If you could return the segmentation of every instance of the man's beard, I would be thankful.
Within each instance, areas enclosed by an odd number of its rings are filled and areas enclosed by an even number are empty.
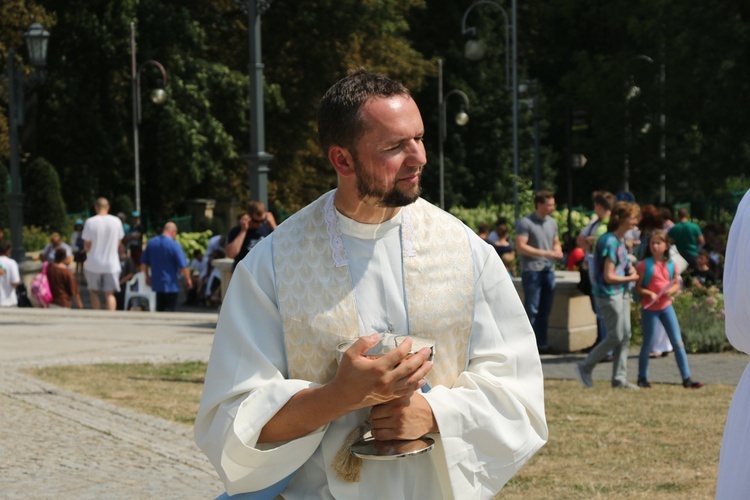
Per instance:
[[[375,206],[391,208],[407,206],[415,202],[419,197],[421,193],[421,185],[418,185],[416,190],[411,193],[404,193],[397,189],[397,182],[389,189],[377,186],[375,180],[371,177],[367,176],[357,162],[355,162],[355,172],[357,176],[357,186],[359,197],[362,201],[367,198],[374,201]]]

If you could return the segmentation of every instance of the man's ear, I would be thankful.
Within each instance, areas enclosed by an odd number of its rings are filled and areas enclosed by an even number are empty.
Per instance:
[[[346,177],[354,174],[354,161],[350,152],[346,149],[337,145],[332,145],[328,151],[328,159],[335,169],[338,175]]]

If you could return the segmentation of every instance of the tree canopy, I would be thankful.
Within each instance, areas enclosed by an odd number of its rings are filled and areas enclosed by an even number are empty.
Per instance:
[[[746,175],[750,158],[750,125],[744,117],[750,79],[750,5],[740,0],[723,0],[699,5],[671,0],[551,1],[540,4],[518,3],[518,81],[534,83],[519,98],[519,176],[531,180],[535,171],[534,123],[538,122],[542,187],[559,191],[558,201],[566,201],[568,152],[585,154],[587,166],[572,171],[574,205],[588,204],[591,190],[606,189],[616,192],[627,186],[641,203],[657,201],[662,174],[669,202],[706,198],[727,187],[727,179]],[[137,64],[141,67],[142,121],[139,127],[142,206],[157,220],[182,212],[185,201],[192,198],[249,199],[246,155],[249,151],[248,21],[244,3],[232,0],[43,0],[29,1],[11,0],[0,5],[0,53],[14,47],[24,63],[23,32],[36,19],[51,32],[46,84],[26,91],[28,120],[22,138],[24,168],[36,157],[45,157],[58,172],[67,211],[82,212],[100,195],[127,204],[134,199],[134,153],[132,123],[130,23],[137,25]],[[290,213],[335,185],[335,175],[317,146],[315,116],[317,103],[327,88],[353,67],[364,66],[403,81],[411,89],[424,117],[429,163],[424,175],[425,198],[438,202],[438,99],[437,58],[444,60],[444,93],[457,88],[470,97],[469,124],[460,128],[449,118],[445,145],[446,205],[476,206],[482,203],[510,202],[513,190],[512,95],[506,75],[505,17],[489,1],[475,7],[466,18],[488,50],[480,61],[465,59],[461,20],[473,1],[433,0],[274,0],[263,3],[262,26],[267,151],[274,155],[269,174],[269,204]],[[168,72],[167,102],[155,106],[147,96],[162,80],[157,69],[142,62],[154,59],[162,63]],[[0,197],[7,191],[7,112],[0,117]],[[585,111],[589,129],[570,133],[569,113],[573,108]],[[0,106],[7,110],[7,80],[1,80]],[[461,108],[458,99],[444,103],[450,118]],[[2,202],[0,226],[8,219]],[[510,3],[496,2],[510,14]]]

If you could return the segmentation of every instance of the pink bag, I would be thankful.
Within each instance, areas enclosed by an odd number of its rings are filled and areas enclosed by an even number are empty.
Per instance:
[[[52,301],[53,297],[47,276],[47,270],[49,263],[45,262],[40,273],[38,274],[32,279],[30,289],[33,300],[43,307],[47,307]]]

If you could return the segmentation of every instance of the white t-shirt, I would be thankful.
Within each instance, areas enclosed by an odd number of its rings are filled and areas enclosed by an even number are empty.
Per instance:
[[[92,242],[85,265],[86,270],[97,273],[119,273],[121,269],[118,246],[124,235],[122,223],[118,217],[109,214],[94,216],[86,220],[82,234],[82,240]]]
[[[18,301],[14,285],[21,283],[18,265],[15,260],[3,255],[4,256],[0,256],[0,267],[4,270],[4,274],[0,278],[0,306],[16,306]]]

